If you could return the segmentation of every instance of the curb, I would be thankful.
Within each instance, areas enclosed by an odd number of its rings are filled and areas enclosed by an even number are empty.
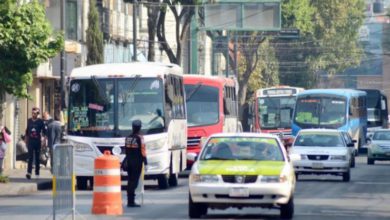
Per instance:
[[[52,189],[52,181],[51,179],[47,179],[35,182],[12,182],[12,180],[8,183],[4,184],[0,184],[0,197],[15,196],[22,196],[31,194],[36,192],[39,190],[47,190]]]

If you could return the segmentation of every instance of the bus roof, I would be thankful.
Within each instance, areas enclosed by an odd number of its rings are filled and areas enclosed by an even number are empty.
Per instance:
[[[160,74],[172,74],[181,75],[182,69],[178,65],[174,64],[168,64],[153,62],[132,62],[130,63],[120,63],[100,64],[81,67],[73,69],[70,75],[71,78],[88,78],[92,76],[101,77],[111,77],[115,76],[120,77],[130,77],[135,75],[150,76],[156,76]]]
[[[234,79],[220,76],[213,76],[199,75],[185,74],[184,76],[183,74],[184,82],[185,84],[192,83],[197,84],[195,83],[203,82],[207,84],[213,84],[217,83],[223,85],[228,84],[226,85],[233,86],[235,85],[235,83]]]
[[[298,96],[304,96],[312,94],[323,94],[332,95],[351,96],[362,96],[366,95],[366,92],[352,89],[309,89],[311,90],[306,90],[298,94]]]

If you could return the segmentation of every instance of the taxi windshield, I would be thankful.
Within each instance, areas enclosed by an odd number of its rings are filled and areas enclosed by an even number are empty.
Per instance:
[[[283,154],[278,143],[276,139],[272,138],[263,138],[255,137],[251,138],[245,137],[246,138],[240,137],[216,137],[210,139],[206,145],[199,160],[244,160],[267,161],[283,161],[284,159]]]

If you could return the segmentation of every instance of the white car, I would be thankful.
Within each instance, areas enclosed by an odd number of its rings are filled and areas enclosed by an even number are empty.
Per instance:
[[[189,217],[194,218],[199,218],[207,213],[208,208],[223,209],[234,207],[238,208],[247,207],[280,208],[280,214],[282,218],[289,219],[293,218],[294,208],[293,196],[295,188],[295,175],[293,167],[283,146],[280,140],[277,136],[269,134],[245,133],[239,133],[235,134],[215,134],[209,137],[202,149],[192,168],[189,178]]]
[[[346,182],[350,181],[351,170],[351,166],[354,162],[353,160],[355,155],[354,144],[353,142],[347,143],[341,131],[330,129],[304,129],[299,132],[290,151],[290,155],[299,155],[300,159],[293,161],[294,168],[296,173],[297,180],[300,174],[323,174],[340,175],[343,179]]]

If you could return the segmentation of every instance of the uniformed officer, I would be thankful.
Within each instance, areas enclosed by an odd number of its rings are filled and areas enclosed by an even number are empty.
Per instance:
[[[139,180],[142,170],[143,163],[147,164],[146,155],[145,145],[143,137],[140,133],[141,128],[142,124],[140,120],[134,120],[132,123],[132,134],[126,137],[125,141],[126,151],[126,155],[128,167],[127,171],[128,175],[127,199],[128,200],[127,207],[140,207],[140,205],[135,203],[135,191],[138,185]]]

